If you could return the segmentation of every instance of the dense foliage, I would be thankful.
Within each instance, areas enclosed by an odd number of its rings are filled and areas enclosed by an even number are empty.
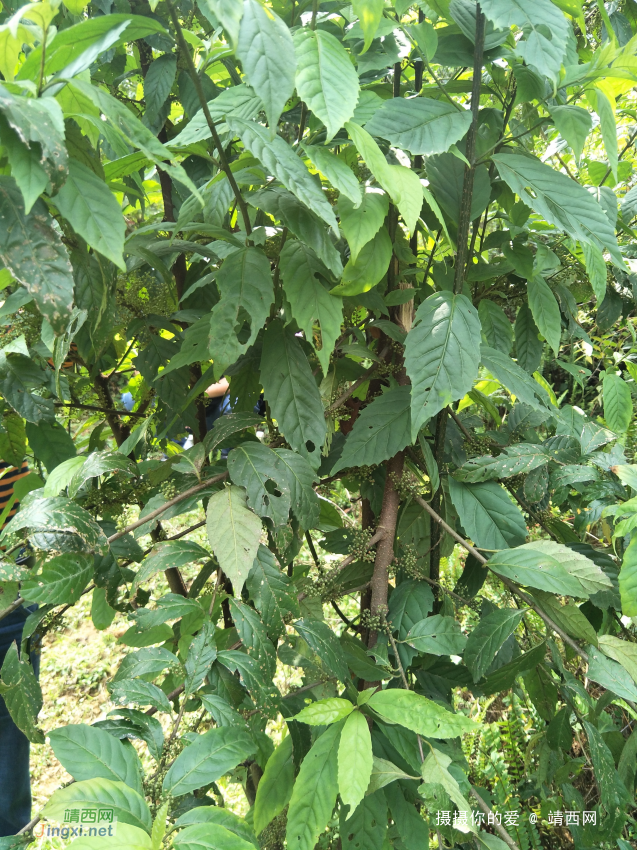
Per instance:
[[[22,506],[1,535],[0,618],[24,603],[40,606],[26,621],[23,646],[36,644],[85,593],[92,593],[92,623],[106,629],[118,611],[131,621],[123,641],[132,649],[108,686],[116,709],[95,725],[40,729],[41,692],[26,655],[12,648],[2,666],[0,688],[12,716],[34,744],[49,747],[76,781],[54,793],[41,816],[63,822],[68,811],[113,810],[120,848],[419,850],[428,847],[629,848],[634,837],[637,689],[637,464],[633,464],[637,386],[637,245],[633,150],[637,129],[637,7],[632,0],[605,4],[572,0],[387,0],[272,0],[71,0],[12,5],[0,17],[0,117],[1,459],[32,470],[15,489]],[[226,413],[208,429],[206,387],[225,378],[229,383]],[[240,813],[223,805],[228,782],[242,783],[247,803]],[[185,514],[198,518],[170,541],[161,522]],[[112,846],[112,838],[84,837],[77,850]],[[206,523],[207,548],[187,536]],[[283,667],[301,684],[283,693]],[[29,842],[29,832],[0,846]]]

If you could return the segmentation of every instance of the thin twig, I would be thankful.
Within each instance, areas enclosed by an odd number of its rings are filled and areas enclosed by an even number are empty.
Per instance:
[[[188,67],[188,71],[196,90],[206,122],[210,130],[218,156],[221,170],[225,173],[231,187],[243,220],[245,231],[249,237],[252,231],[247,205],[239,189],[227,159],[213,119],[210,113],[199,75],[196,68],[189,48],[185,40],[176,10],[171,0],[165,0],[176,33],[181,55]]]
[[[493,823],[494,828],[498,834],[511,850],[520,850],[519,846],[511,837],[504,827],[500,824],[497,821],[492,810],[476,790],[471,786],[470,793],[477,803],[479,807],[485,815],[490,816]]]
[[[164,513],[167,509],[206,488],[227,479],[228,477],[228,472],[224,472],[202,482],[183,492],[167,502],[159,508],[155,510],[108,538],[109,544],[147,523]]]
[[[374,373],[380,364],[380,362],[375,362],[364,372],[362,376],[358,379],[331,404],[325,411],[326,416],[343,405],[346,400]],[[380,361],[383,361],[389,349],[387,345],[381,352],[379,356]]]
[[[136,412],[132,411],[115,409],[106,409],[98,406],[76,403],[54,402],[54,407],[61,408],[78,409],[103,413],[107,415],[112,415],[138,417],[144,417],[145,413]]]

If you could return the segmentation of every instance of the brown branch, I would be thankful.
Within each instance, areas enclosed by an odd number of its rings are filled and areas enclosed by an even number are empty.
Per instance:
[[[400,496],[397,486],[398,481],[402,475],[404,463],[404,453],[400,452],[386,462],[386,477],[381,510],[378,526],[378,531],[382,531],[383,535],[377,548],[371,584],[371,603],[370,608],[372,616],[383,615],[387,607],[389,568],[394,558],[394,541],[398,511],[400,504]],[[369,647],[375,646],[377,638],[377,631],[371,630],[369,638]]]

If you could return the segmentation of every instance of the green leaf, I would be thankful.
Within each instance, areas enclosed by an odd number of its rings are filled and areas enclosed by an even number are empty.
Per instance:
[[[64,768],[77,780],[88,780],[99,777],[121,782],[143,795],[141,780],[141,764],[134,749],[124,745],[110,734],[97,728],[83,724],[65,726],[48,733],[53,752]]]
[[[30,446],[35,455],[44,465],[49,474],[61,463],[75,457],[76,453],[76,448],[70,434],[59,422],[34,424],[29,422],[26,425],[26,435]]]
[[[198,544],[193,541],[181,540],[164,541],[155,545],[150,553],[144,560],[131,585],[130,592],[131,598],[133,598],[141,584],[147,581],[157,573],[173,567],[178,568],[203,559],[209,559],[209,553]]]
[[[372,240],[383,225],[389,209],[389,197],[378,189],[366,188],[362,203],[358,206],[349,198],[341,196],[338,200],[338,213],[341,223],[341,229],[348,243],[352,260],[356,261],[362,247]]]
[[[112,809],[115,817],[118,821],[139,828],[150,834],[152,823],[151,815],[145,800],[137,792],[120,781],[115,781],[105,778],[95,778],[77,782],[54,792],[42,811],[45,818],[63,823],[65,809],[76,808],[93,810],[107,808]]]
[[[428,823],[420,814],[413,802],[407,800],[404,791],[404,783],[391,783],[385,787],[384,795],[389,807],[393,821],[403,844],[407,850],[418,850],[427,846],[429,836]],[[402,778],[415,778],[406,776]]]
[[[0,459],[11,466],[17,467],[21,467],[26,451],[26,437],[25,424],[23,418],[14,413],[8,412],[2,418],[2,425],[3,431],[0,435]]]
[[[0,539],[23,528],[29,528],[31,536],[42,534],[38,541],[39,548],[45,548],[61,549],[65,545],[73,551],[95,551],[102,555],[106,552],[108,545],[102,530],[88,512],[70,500],[62,497],[34,498],[17,513],[3,531]]]
[[[292,736],[288,734],[276,748],[268,760],[265,769],[258,786],[254,807],[254,827],[258,836],[270,822],[281,813],[291,798],[294,782],[294,769]]]
[[[599,648],[608,656],[620,664],[629,674],[635,683],[637,683],[637,644],[635,644],[611,635],[603,635],[599,637]]]
[[[290,580],[277,566],[273,555],[267,547],[260,545],[253,565],[246,582],[250,596],[261,615],[269,635],[273,639],[277,638],[285,631],[286,625],[289,621],[300,614],[296,593]]]
[[[477,831],[473,823],[470,806],[465,798],[457,781],[448,769],[452,761],[451,757],[434,748],[433,747],[421,766],[421,772],[425,784],[434,784],[441,785],[460,812],[464,812],[468,830],[472,832]]]
[[[518,546],[525,541],[527,533],[526,525],[522,514],[505,490],[494,482],[466,484],[449,477],[449,486],[451,499],[458,513],[462,525],[469,536],[479,547],[492,550]]]
[[[153,120],[165,102],[174,83],[177,67],[177,56],[167,53],[160,56],[151,63],[144,78],[144,96],[146,109],[145,114]]]
[[[185,664],[184,699],[197,690],[204,682],[217,655],[217,651],[215,639],[215,626],[207,620],[189,646]]]
[[[619,575],[619,587],[621,598],[622,612],[625,616],[632,617],[637,617],[637,537],[633,537],[629,545],[625,551],[621,568]]]
[[[176,827],[183,827],[194,824],[213,824],[223,827],[251,844],[257,849],[259,846],[254,831],[248,822],[225,808],[216,806],[197,806],[179,817],[175,823]]]
[[[255,0],[244,0],[243,9],[243,16],[241,20],[236,52],[249,82],[263,102],[270,127],[274,130],[287,101],[294,92],[296,63],[293,41],[287,26],[270,8],[263,6]]]
[[[524,39],[517,43],[516,51],[524,61],[542,75],[546,75],[555,81],[559,73],[566,50],[568,31],[568,22],[560,10],[549,0],[540,0],[536,3],[529,4],[520,0],[487,0],[481,6],[484,13],[497,29],[507,29],[514,25],[524,32]]]
[[[521,401],[537,410],[545,411],[549,403],[545,390],[513,360],[502,352],[484,345],[481,345],[481,360],[486,369],[512,393]]]
[[[337,754],[341,728],[341,724],[333,724],[319,737],[303,760],[294,787],[289,806],[286,831],[287,845],[290,850],[313,850],[318,839],[331,817],[338,794],[337,769]]]
[[[347,121],[351,120],[359,95],[358,75],[347,53],[335,36],[325,30],[299,29],[294,36],[294,45],[297,63],[296,78],[296,87],[299,96],[327,129],[326,143],[330,141]]]
[[[584,591],[580,582],[573,576],[568,573],[557,559],[531,544],[526,544],[513,549],[497,553],[490,558],[488,565],[493,571],[522,585],[532,587],[561,595],[568,595],[586,599],[588,594]]]
[[[263,108],[263,104],[252,88],[246,84],[242,83],[222,90],[213,100],[208,101],[208,110],[212,119],[215,123],[224,121],[228,115],[234,115],[245,120],[249,120],[255,117]],[[183,147],[212,137],[204,111],[199,109],[183,130],[172,140],[171,145]],[[229,3],[236,3],[242,12],[243,6],[242,0],[228,0]],[[215,185],[223,181],[217,175],[209,185]]]
[[[560,600],[551,594],[538,590],[533,590],[532,595],[547,615],[568,634],[575,638],[583,640],[594,645],[598,643],[597,634],[590,622],[574,602],[569,601],[564,605],[560,604]]]
[[[247,733],[233,727],[222,727],[213,729],[197,738],[193,743],[186,747],[173,763],[165,777],[162,786],[163,792],[176,796],[181,796],[216,781],[255,752],[255,744]]]
[[[557,356],[559,352],[561,333],[561,324],[560,313],[556,298],[549,286],[541,276],[537,275],[527,281],[527,288],[529,304],[535,323]]]
[[[435,655],[461,655],[465,647],[466,637],[462,634],[459,623],[452,617],[437,614],[426,618],[415,624],[409,631],[405,639],[408,644],[420,652]]]
[[[91,619],[96,630],[105,630],[111,625],[116,614],[116,610],[110,607],[106,598],[106,588],[100,588],[96,587],[92,592],[91,607]]]
[[[219,447],[234,434],[257,425],[262,421],[262,417],[252,412],[236,412],[238,413],[227,414],[216,420],[212,428],[206,435],[204,439],[204,446],[208,454],[212,454]]]
[[[583,553],[572,548],[550,540],[536,540],[526,545],[531,549],[538,551],[551,557],[558,561],[562,567],[580,583],[580,593],[575,595],[583,596],[592,595],[601,592],[609,591],[612,587],[612,581],[597,564]]]
[[[343,807],[340,811],[339,822],[342,850],[358,850],[361,846],[368,850],[381,850],[386,844],[388,826],[387,807],[384,792],[380,791],[372,795],[366,796],[350,817],[350,810]]]
[[[231,581],[235,593],[240,594],[257,552],[262,529],[261,520],[247,508],[245,491],[241,487],[229,486],[214,494],[208,502],[206,525],[208,538],[221,568]]]
[[[231,613],[240,639],[248,654],[258,662],[264,677],[272,679],[276,671],[276,651],[267,634],[265,626],[254,609],[244,603],[232,598],[229,600]]]
[[[465,166],[461,159],[451,153],[445,153],[430,157],[427,162],[427,176],[429,180],[429,188],[442,209],[456,225],[459,220],[462,203],[462,196],[464,180]],[[472,222],[483,213],[490,201],[491,191],[491,185],[488,168],[480,164],[476,169],[475,174],[470,214]],[[427,199],[431,207],[431,202]]]
[[[383,15],[384,4],[384,0],[354,0],[352,5],[354,13],[358,18],[364,37],[364,47],[360,54],[364,54],[369,48],[377,31]]]
[[[320,516],[321,504],[313,486],[318,477],[305,458],[289,449],[280,448],[274,450],[287,472],[290,492],[292,511],[304,528],[310,528],[316,525]]]
[[[9,92],[5,86],[0,91],[0,110],[3,118],[2,125],[9,128],[8,134],[2,131],[3,143],[9,142],[8,157],[12,167],[12,173],[24,196],[25,212],[29,213],[38,196],[50,180],[54,191],[63,184],[67,174],[68,162],[63,114],[59,104],[52,98],[38,98],[17,96]],[[42,174],[45,178],[44,186],[37,192],[37,185],[42,185]]]
[[[347,437],[341,456],[331,471],[332,475],[343,469],[360,466],[374,466],[392,457],[411,442],[410,413],[411,396],[409,387],[403,386],[387,390],[371,402],[357,419],[351,432]]]
[[[472,673],[474,682],[478,682],[486,673],[503,644],[516,629],[524,613],[524,610],[512,609],[496,610],[481,619],[469,635],[463,657],[465,665],[469,668]]]
[[[372,744],[370,731],[366,717],[358,711],[354,711],[347,717],[341,733],[338,754],[338,781],[339,791],[342,803],[350,807],[348,817],[352,815],[363,798],[369,785],[373,765]]]
[[[41,164],[41,157],[36,147],[28,147],[21,141],[19,136],[7,123],[5,118],[0,113],[0,139],[11,167],[11,175],[16,182],[23,196],[25,207],[25,212],[29,213],[33,205],[49,183],[49,176]]]
[[[354,709],[355,706],[348,700],[340,698],[328,698],[311,703],[292,718],[296,721],[305,723],[309,725],[320,726],[332,724],[348,717]]]
[[[288,239],[279,256],[279,267],[285,293],[290,305],[293,317],[305,335],[305,339],[314,347],[324,375],[328,373],[330,358],[335,343],[340,334],[342,321],[342,302],[330,293],[326,285],[317,275],[326,276],[326,272],[311,248],[299,241]]]
[[[527,372],[532,375],[540,366],[543,343],[538,339],[539,331],[534,321],[531,311],[527,305],[523,304],[519,309],[515,324],[515,339],[517,363]],[[604,264],[604,276],[606,271]]]
[[[366,125],[367,131],[374,136],[380,136],[399,148],[409,151],[413,154],[428,156],[446,151],[466,134],[471,123],[471,111],[458,108],[447,101],[417,97],[415,98],[391,98],[385,101]]]
[[[215,376],[220,379],[227,366],[235,362],[254,342],[268,315],[273,298],[273,287],[269,261],[263,252],[255,248],[245,248],[230,254],[216,275],[216,284],[220,294],[220,299],[213,309],[210,319],[209,344],[210,357],[214,360]],[[237,333],[244,327],[247,322],[250,334],[240,343]]]
[[[93,575],[93,556],[76,553],[66,553],[53,558],[45,564],[41,573],[23,582],[22,587],[22,594],[25,599],[43,604],[73,604],[78,601],[84,589]]]
[[[350,257],[343,271],[341,282],[331,290],[332,296],[354,296],[367,292],[383,279],[387,271],[393,250],[392,243],[386,228],[382,226],[376,235],[362,247],[358,253],[355,261]]]
[[[600,120],[600,127],[603,141],[613,177],[617,182],[618,152],[618,144],[614,97],[612,102],[604,91],[600,88],[596,87],[594,91],[596,102],[596,110]]]
[[[261,362],[261,377],[265,397],[269,403],[272,417],[277,421],[279,429],[293,449],[305,457],[315,470],[321,462],[321,450],[326,434],[326,425],[320,395],[308,361],[299,342],[289,327],[283,328],[279,319],[270,323],[264,335]]]
[[[625,788],[617,780],[617,773],[615,769],[615,760],[611,751],[605,742],[599,729],[591,723],[585,720],[581,723],[586,733],[589,745],[590,755],[594,770],[596,782],[599,788],[601,802],[607,812],[611,812],[621,805],[626,805],[632,798],[632,793],[628,795]]]
[[[66,250],[43,201],[37,201],[28,215],[25,214],[24,202],[14,180],[6,176],[0,176],[0,258],[15,279],[20,282],[33,297],[39,310],[49,321],[54,331],[62,333],[66,328],[73,301],[73,280],[71,267]]]
[[[601,304],[606,295],[607,283],[607,269],[602,250],[598,246],[584,241],[581,245],[585,262],[586,270],[591,286],[599,304]]]
[[[306,244],[315,252],[317,256],[338,279],[342,275],[343,268],[340,255],[331,240],[327,229],[321,219],[311,211],[290,192],[280,186],[274,188],[255,192],[248,197],[248,202],[254,206],[264,210],[277,219],[295,235],[302,242]]]
[[[129,458],[118,452],[107,449],[105,450],[92,452],[86,459],[81,468],[77,470],[68,486],[69,496],[74,497],[85,482],[93,478],[111,473],[123,473],[127,475],[138,475],[135,464]]]
[[[388,164],[384,155],[369,132],[350,120],[346,125],[347,131],[359,152],[383,189],[390,195],[402,215],[408,230],[413,231],[423,204],[423,187],[417,174],[404,166]]]
[[[556,128],[562,137],[572,149],[576,160],[580,160],[587,138],[592,129],[592,119],[590,114],[587,110],[577,106],[567,105],[563,106],[550,106],[550,113]]]
[[[392,723],[397,723],[421,735],[434,738],[454,738],[475,728],[474,722],[464,715],[451,712],[434,702],[412,691],[393,688],[379,691],[372,696],[368,703],[382,718]]]
[[[478,312],[483,334],[489,346],[497,349],[508,355],[511,349],[513,341],[513,328],[510,321],[502,309],[494,302],[484,299],[479,302]]]
[[[177,834],[174,841],[176,850],[226,850],[254,850],[254,844],[247,841],[236,833],[218,823],[199,823],[188,826]]]
[[[165,693],[157,685],[138,679],[126,679],[115,683],[111,688],[111,698],[114,703],[128,704],[132,703],[139,706],[151,706],[161,711],[171,715],[172,708]]]
[[[326,623],[316,619],[305,618],[295,622],[293,627],[319,657],[331,674],[337,676],[340,681],[346,684],[351,681],[347,664],[344,657],[342,648],[335,634]]]
[[[116,831],[114,826],[112,833],[117,835],[117,842],[118,850],[155,850],[150,837],[145,831],[137,827],[117,822]],[[106,850],[113,842],[112,836],[106,834],[102,837],[85,835],[74,840],[76,846],[73,850]],[[105,833],[109,827],[104,826]]]
[[[0,673],[0,694],[4,700],[7,711],[15,724],[32,743],[44,743],[44,735],[37,725],[37,718],[42,706],[42,693],[31,664],[23,657],[19,657],[17,644],[14,640],[9,647],[5,655]]]
[[[505,449],[503,453],[495,457],[489,456],[470,459],[455,471],[453,476],[456,480],[468,483],[473,483],[524,474],[544,465],[552,458],[541,444],[525,443],[519,443]]]
[[[628,386],[619,375],[612,371],[606,371],[603,380],[603,393],[604,417],[607,427],[617,433],[622,434],[626,432],[632,420],[633,410],[631,394]]]
[[[245,487],[249,506],[258,516],[270,518],[276,527],[287,524],[291,503],[288,470],[275,452],[264,444],[247,442],[232,450],[228,457],[228,472],[233,483]]]
[[[374,757],[370,783],[367,790],[367,794],[372,794],[378,789],[383,788],[397,780],[404,779],[418,779],[418,777],[411,776],[403,771],[390,761],[380,758]]]
[[[304,164],[279,134],[271,137],[267,129],[257,123],[245,121],[235,117],[228,117],[228,125],[233,133],[239,136],[248,150],[262,163],[268,173],[273,175],[304,204],[313,211],[338,233],[338,226],[332,209],[321,189]],[[255,0],[245,1],[258,5]]]
[[[242,0],[199,0],[199,4],[205,12],[208,11],[220,22],[227,37],[231,45],[235,47],[239,37],[240,23],[243,15],[244,7]]]
[[[77,233],[93,248],[109,259],[122,270],[126,269],[123,257],[123,251],[126,228],[120,205],[111,191],[101,179],[89,168],[76,160],[70,160],[68,178],[55,197],[55,205]]]
[[[341,159],[333,154],[326,148],[318,145],[312,146],[304,144],[302,148],[316,169],[324,175],[334,188],[338,189],[341,194],[346,196],[354,205],[360,205],[363,197],[360,185],[351,168]]]
[[[492,159],[495,163],[501,177],[526,205],[542,216],[550,224],[554,225],[575,239],[592,244],[609,252],[614,262],[622,265],[623,261],[618,249],[615,233],[606,213],[595,199],[584,187],[535,158],[526,155],[506,153],[494,155]],[[506,0],[506,2],[517,2],[517,0]],[[527,187],[533,192],[528,192]]]
[[[422,302],[416,313],[414,326],[408,334],[405,345],[405,367],[412,384],[412,406],[411,420],[412,441],[416,437],[423,424],[451,402],[463,397],[471,388],[478,371],[480,338],[480,324],[477,312],[466,296],[441,292],[433,295]]]

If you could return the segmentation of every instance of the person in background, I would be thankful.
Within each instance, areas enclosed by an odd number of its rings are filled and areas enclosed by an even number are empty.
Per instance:
[[[31,815],[31,795],[29,761],[30,752],[29,741],[13,722],[2,697],[0,695],[0,837],[13,836],[30,821]],[[15,640],[20,648],[24,622],[35,606],[26,610],[23,605],[0,621],[0,669],[10,647]],[[0,515],[13,497],[15,483],[30,472],[25,461],[19,469],[0,461]],[[36,677],[39,672],[39,653],[31,652],[30,657]],[[19,508],[19,503],[15,501],[5,520],[4,526]],[[13,601],[6,600],[0,604],[0,611]],[[16,563],[26,563],[27,557],[19,557]]]
[[[206,427],[209,432],[218,418],[231,412],[229,392],[229,381],[223,376],[219,381],[211,385],[205,390],[205,394],[212,400],[206,407]]]

